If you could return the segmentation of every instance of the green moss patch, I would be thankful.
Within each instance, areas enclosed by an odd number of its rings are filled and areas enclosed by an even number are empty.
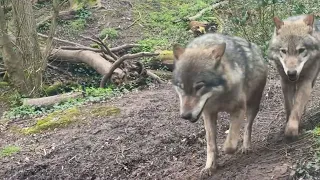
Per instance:
[[[76,120],[81,114],[80,110],[76,107],[74,107],[64,111],[58,111],[48,114],[46,117],[39,119],[35,125],[30,127],[23,128],[21,131],[23,134],[33,134],[42,132],[46,130],[50,130],[61,127],[64,127],[70,124]]]
[[[8,145],[4,147],[0,150],[0,157],[8,157],[13,155],[19,152],[20,152],[21,148],[20,150],[20,147],[13,145]]]
[[[121,110],[119,108],[112,106],[100,106],[98,107],[97,107],[91,110],[90,112],[92,116],[101,117],[112,116],[120,114]]]

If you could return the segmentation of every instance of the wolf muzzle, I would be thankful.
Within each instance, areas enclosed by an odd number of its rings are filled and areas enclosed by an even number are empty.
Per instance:
[[[193,123],[195,122],[200,118],[201,112],[197,115],[195,117],[195,114],[194,116],[192,112],[188,111],[186,112],[184,112],[180,114],[180,116],[181,118],[189,121]]]
[[[297,70],[288,70],[287,73],[288,78],[290,81],[294,81],[293,82],[298,80],[299,76]]]

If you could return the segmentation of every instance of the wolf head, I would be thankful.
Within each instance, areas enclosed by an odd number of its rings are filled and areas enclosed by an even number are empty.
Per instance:
[[[175,65],[173,73],[173,77],[172,82],[180,100],[180,114],[181,118],[188,120],[191,122],[196,122],[199,118],[205,106],[208,99],[217,97],[223,92],[224,88],[225,81],[222,75],[222,68],[221,61],[223,61],[223,56],[225,52],[226,43],[222,43],[209,48],[204,49],[198,48],[182,48],[179,44],[174,45],[173,50],[175,61]]]
[[[285,73],[290,81],[297,81],[303,68],[309,59],[311,59],[317,56],[319,44],[315,37],[311,35],[313,35],[313,31],[314,15],[306,15],[301,17],[303,18],[298,18],[285,21],[280,20],[277,16],[273,18],[275,25],[275,31],[274,36],[271,42],[269,56],[270,59],[274,59],[279,60],[282,66]]]

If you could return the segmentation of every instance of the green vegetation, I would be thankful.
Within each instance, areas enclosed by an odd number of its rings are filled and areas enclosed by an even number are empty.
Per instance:
[[[20,147],[13,145],[8,145],[4,147],[0,150],[0,157],[8,157],[13,155],[13,154],[17,153],[21,150]]]
[[[110,39],[114,39],[118,38],[118,31],[116,29],[112,28],[106,28],[102,30],[99,35],[99,38],[103,39],[107,38]]]
[[[75,20],[70,23],[70,26],[73,30],[78,31],[84,30],[86,26],[86,20],[84,19],[77,19]]]
[[[46,130],[51,130],[60,127],[64,127],[70,124],[76,120],[77,119],[79,119],[79,117],[81,114],[80,110],[78,108],[74,107],[63,111],[56,111],[47,115],[46,117],[39,119],[35,125],[30,127],[24,128],[21,131],[22,133],[27,135],[29,134],[33,134],[42,132]]]
[[[296,171],[296,176],[301,179],[314,179],[320,176],[320,126],[316,128],[310,133],[313,133],[315,142],[315,147],[314,145],[315,150],[315,154],[313,159],[308,161],[306,161],[299,163],[297,168]]]
[[[89,102],[98,102],[114,97],[131,90],[135,88],[137,86],[132,85],[128,84],[130,85],[126,85],[118,87],[110,86],[106,88],[99,88],[89,87],[85,88],[86,97],[82,97],[73,99],[70,99],[64,102],[59,103],[52,106],[44,107],[40,107],[23,105],[17,104],[10,109],[4,113],[3,117],[7,119],[9,119],[35,117],[46,114],[71,108],[82,105]],[[14,101],[18,101],[21,102],[21,100],[17,97],[18,98]],[[80,90],[80,86],[79,88],[75,89],[76,90]]]
[[[160,0],[158,1],[141,1],[136,3],[135,8],[135,18],[137,19],[141,14],[141,24],[144,24],[143,32],[145,36],[144,39],[139,42],[143,47],[134,49],[135,52],[140,51],[152,51],[156,49],[171,49],[173,43],[178,43],[185,44],[194,36],[186,30],[188,25],[185,21],[181,19],[194,15],[199,11],[204,8],[208,7],[212,2],[212,0],[201,0],[197,1],[189,0],[177,0],[173,1],[167,0]],[[215,21],[213,14],[208,11],[198,20],[203,21]]]

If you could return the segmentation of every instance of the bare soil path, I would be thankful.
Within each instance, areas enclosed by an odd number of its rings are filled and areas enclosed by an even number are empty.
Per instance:
[[[178,118],[178,99],[171,85],[168,84],[138,92],[133,92],[112,100],[113,101],[97,106],[115,106],[121,108],[121,113],[113,117],[86,118],[86,114],[92,106],[82,107],[83,116],[78,119],[83,123],[77,123],[67,128],[31,136],[22,136],[8,132],[0,132],[0,143],[13,143],[18,144],[22,147],[22,151],[11,158],[0,158],[0,176],[5,179],[122,179],[197,179],[206,157],[203,124],[202,120],[193,124]],[[270,75],[265,89],[263,102],[253,128],[253,152],[247,155],[238,154],[232,155],[225,155],[221,150],[219,156],[219,169],[211,179],[288,179],[292,166],[298,159],[310,156],[310,148],[312,143],[309,136],[303,136],[297,141],[290,143],[283,139],[284,116],[281,91],[277,76]],[[221,118],[218,123],[218,142],[220,147],[226,136],[225,132],[228,128],[228,118],[227,114],[221,114]],[[319,90],[319,82],[309,104],[307,113],[318,104]]]

